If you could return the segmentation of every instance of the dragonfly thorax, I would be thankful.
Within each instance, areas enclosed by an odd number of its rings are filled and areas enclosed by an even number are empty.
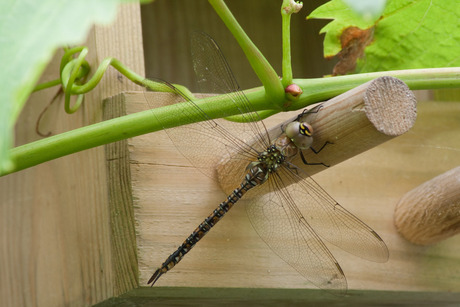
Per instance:
[[[265,168],[268,173],[276,172],[277,169],[283,164],[286,159],[286,156],[279,150],[277,146],[273,145],[270,145],[265,151],[259,154],[258,159],[258,164],[261,164],[262,167]]]
[[[279,152],[284,156],[285,160],[288,159],[292,158],[294,156],[298,153],[298,149],[296,145],[286,134],[282,134],[275,140],[274,144]]]
[[[258,155],[257,161],[251,162],[247,167],[248,173],[245,180],[257,182],[257,184],[261,184],[267,180],[270,174],[276,172],[279,167],[289,158],[290,158],[297,153],[297,149],[287,136],[284,135],[284,137],[280,136],[272,145],[268,146],[266,150],[262,152]]]

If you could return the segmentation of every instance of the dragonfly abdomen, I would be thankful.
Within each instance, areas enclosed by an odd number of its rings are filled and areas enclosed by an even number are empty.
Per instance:
[[[244,180],[238,188],[236,189],[201,223],[179,247],[176,251],[169,256],[159,269],[158,268],[149,280],[148,284],[152,283],[152,286],[158,280],[160,276],[172,269],[176,264],[180,262],[185,255],[192,249],[199,240],[205,236],[216,223],[222,219],[222,218],[244,194],[252,188],[262,183],[266,180],[266,173],[265,169],[257,165],[251,167]]]

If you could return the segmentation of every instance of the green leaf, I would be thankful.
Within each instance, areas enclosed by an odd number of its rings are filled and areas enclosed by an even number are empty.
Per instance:
[[[458,0],[425,0],[407,1],[391,1],[385,10],[383,16],[376,26],[374,38],[375,42],[366,49],[366,59],[358,64],[358,72],[385,71],[383,70],[447,67],[460,66],[460,6]]]
[[[88,0],[45,0],[39,1],[17,0],[2,0],[0,4],[0,58],[1,62],[0,79],[0,170],[10,169],[12,165],[8,157],[8,151],[13,144],[13,129],[18,116],[22,108],[47,64],[58,47],[70,44],[83,43],[93,23],[106,24],[112,21],[116,16],[118,3],[128,1],[114,0],[100,0],[96,1]]]
[[[375,22],[372,42],[364,50],[364,57],[358,61],[355,72],[366,72],[407,69],[460,66],[460,6],[457,0],[390,0],[387,5],[380,19]],[[356,26],[362,29],[370,28],[370,24],[361,24],[344,12],[344,3],[339,0],[333,0],[315,10],[308,18],[328,18],[335,19],[320,31],[326,33],[324,44],[324,56],[332,56],[338,54],[341,50],[340,37],[344,30],[351,26]],[[326,13],[324,7],[329,8]]]

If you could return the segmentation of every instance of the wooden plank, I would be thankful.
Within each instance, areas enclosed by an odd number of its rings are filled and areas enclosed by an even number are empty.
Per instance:
[[[434,103],[420,103],[415,127],[405,135],[400,137],[313,176],[337,201],[377,231],[385,241],[390,251],[390,259],[386,264],[369,262],[348,254],[332,246],[328,245],[342,266],[348,279],[349,290],[377,290],[433,292],[459,292],[460,282],[456,273],[460,268],[460,237],[455,237],[428,248],[411,245],[398,235],[393,225],[393,212],[395,204],[403,194],[424,181],[459,164],[460,140],[455,136],[460,132],[455,116],[459,110],[458,104]],[[196,170],[177,150],[163,131],[130,140],[131,167],[139,255],[140,284],[145,285],[153,272],[177,247],[190,233],[226,196],[220,189],[218,184]],[[275,255],[258,237],[247,220],[243,204],[239,204],[173,269],[158,281],[158,286],[189,287],[312,288],[311,284]],[[129,112],[145,109],[145,95],[127,95]],[[293,115],[292,113],[279,115],[269,119],[269,127]]]
[[[120,294],[138,286],[138,274],[137,251],[134,223],[133,203],[132,199],[131,180],[129,165],[129,154],[126,140],[105,145],[107,169],[107,183],[108,189],[112,251],[114,294]],[[111,102],[104,105],[104,115],[105,119],[109,119],[125,112],[125,106],[124,102],[114,98]]]
[[[0,306],[81,306],[90,305],[132,288],[134,283],[123,283],[118,280],[120,274],[116,269],[119,255],[114,254],[111,231],[104,147],[99,147],[45,163],[23,171],[0,178],[0,229],[1,233],[0,288]],[[94,69],[105,56],[114,56],[139,73],[143,72],[142,40],[140,36],[140,11],[138,5],[124,5],[120,11],[117,21],[111,26],[93,29],[88,38],[89,60]],[[83,108],[73,115],[64,114],[63,101],[59,101],[50,107],[40,125],[40,130],[45,133],[49,131],[55,134],[102,120],[102,99],[123,90],[137,89],[132,83],[117,79],[117,73],[110,69],[108,73],[94,91],[87,95]],[[58,90],[54,88],[32,95],[18,122],[16,133],[16,146],[41,138],[35,132],[35,126],[38,116]],[[57,53],[41,80],[46,81],[58,78],[61,53]]]
[[[400,306],[404,305],[413,306],[456,306],[460,300],[460,293],[427,293],[396,291],[363,291],[355,290],[349,291],[348,296],[336,296],[320,290],[308,289],[269,289],[225,288],[189,288],[173,287],[169,288],[159,287],[153,289],[145,288],[135,289],[119,297],[102,302],[94,307],[102,307],[126,305],[143,306],[159,305],[164,306],[214,306],[218,305],[233,306],[316,306],[327,304],[327,306]]]

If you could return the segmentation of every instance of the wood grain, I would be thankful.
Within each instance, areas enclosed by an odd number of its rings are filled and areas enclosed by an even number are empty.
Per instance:
[[[158,305],[165,306],[215,306],[219,305],[230,306],[284,306],[297,307],[326,305],[335,307],[348,306],[410,306],[455,306],[460,300],[460,293],[413,292],[405,291],[374,291],[352,290],[345,296],[335,296],[323,291],[309,289],[237,288],[196,288],[174,287],[163,287],[147,288],[143,287],[130,291],[121,297],[103,302],[95,307],[122,306],[154,306]]]
[[[339,261],[346,274],[350,289],[438,292],[449,291],[458,292],[460,284],[455,272],[459,270],[459,238],[452,238],[428,249],[411,245],[399,236],[393,225],[393,210],[398,199],[406,192],[426,180],[460,163],[458,152],[460,146],[458,138],[452,137],[459,133],[455,115],[459,110],[457,104],[429,103],[419,103],[417,121],[413,129],[404,135],[319,173],[313,177],[343,206],[352,212],[379,233],[389,247],[391,259],[385,264],[372,263],[350,255],[332,246],[328,246]],[[226,196],[221,190],[218,184],[196,170],[177,150],[163,131],[135,138],[129,142],[136,223],[138,227],[137,236],[139,255],[140,285],[145,285],[152,273],[190,233]],[[187,287],[232,287],[309,288],[313,286],[279,258],[260,240],[248,221],[243,202],[235,207],[175,268],[160,279],[156,286]],[[150,96],[132,94],[125,96],[129,113],[146,109],[145,98]],[[276,115],[265,122],[270,128],[296,115],[297,113]],[[151,107],[164,102],[165,98],[158,95],[157,100],[150,100]]]
[[[136,281],[127,284],[121,281],[118,266],[120,254],[116,254],[112,240],[108,193],[104,147],[98,147],[55,160],[0,178],[0,229],[1,233],[0,288],[0,306],[84,306],[91,305],[132,288]],[[143,72],[142,40],[140,36],[140,10],[138,4],[123,6],[114,25],[93,29],[90,33],[86,44],[89,48],[88,60],[94,69],[106,56],[114,56],[139,73]],[[87,95],[82,109],[72,115],[64,114],[63,101],[59,100],[49,108],[40,124],[40,131],[56,134],[100,121],[102,117],[102,99],[124,90],[133,90],[138,88],[124,79],[120,82],[116,72],[110,69],[93,92]],[[34,130],[38,116],[56,93],[57,87],[32,94],[16,126],[16,145],[31,142],[40,138]],[[58,52],[42,77],[42,82],[59,78],[60,53]]]
[[[422,184],[404,195],[398,203],[395,209],[395,225],[399,232],[408,240],[416,244],[425,245],[433,244],[441,241],[460,233],[460,167],[457,167]]]

